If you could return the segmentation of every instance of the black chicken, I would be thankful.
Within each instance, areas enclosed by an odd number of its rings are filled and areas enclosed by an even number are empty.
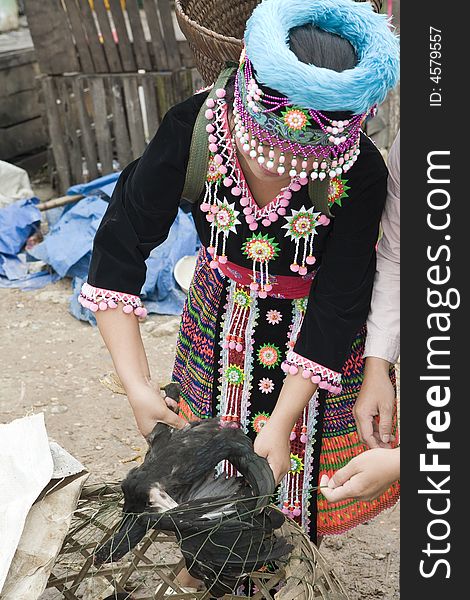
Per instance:
[[[252,441],[238,428],[224,427],[219,419],[205,419],[200,422],[189,424],[182,430],[175,430],[161,423],[157,424],[148,439],[150,447],[142,465],[130,471],[122,485],[124,496],[123,518],[119,531],[95,553],[95,564],[118,560],[137,544],[150,528],[174,532],[180,544],[187,568],[192,576],[203,580],[212,596],[220,597],[227,593],[233,593],[248,574],[288,554],[293,548],[273,533],[284,523],[284,515],[276,509],[268,506],[275,487],[272,471],[265,459],[258,456],[253,449]],[[243,477],[215,476],[215,466],[227,458]]]

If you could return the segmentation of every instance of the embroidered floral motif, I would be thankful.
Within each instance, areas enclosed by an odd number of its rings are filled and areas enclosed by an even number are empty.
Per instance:
[[[335,203],[342,207],[342,200],[349,197],[348,191],[350,188],[347,184],[347,180],[338,177],[330,181],[331,182],[328,189],[328,202],[331,207]]]
[[[267,234],[263,235],[260,233],[254,235],[243,244],[242,249],[243,253],[252,261],[264,264],[276,258],[279,253],[279,245],[276,243],[275,238],[269,238]]]
[[[223,175],[220,169],[220,165],[216,162],[212,154],[209,159],[207,177],[207,181],[211,183],[215,182],[220,181]]]
[[[264,344],[258,351],[258,362],[263,366],[269,369],[273,369],[280,363],[281,357],[281,353],[280,349],[276,346],[272,344]]]
[[[295,131],[301,131],[305,130],[310,123],[309,115],[307,111],[300,108],[289,108],[281,113],[283,117],[283,122],[290,130]]]
[[[292,210],[292,215],[286,218],[287,223],[281,227],[287,230],[286,237],[290,237],[293,241],[308,237],[317,233],[316,228],[318,224],[318,218],[321,213],[314,211],[313,207],[307,210],[303,205],[300,211]]]
[[[255,415],[252,420],[252,424],[253,430],[257,433],[259,433],[264,426],[265,426],[268,421],[270,416],[268,413],[264,412],[260,412]]]
[[[280,311],[272,309],[273,310],[269,310],[266,314],[266,318],[269,324],[274,325],[281,323],[282,319],[282,315]]]
[[[238,288],[235,293],[234,296],[234,302],[241,307],[246,308],[248,308],[251,304],[252,300],[251,300],[250,296],[245,290]]]
[[[271,379],[267,378],[262,378],[264,379],[261,379],[258,385],[260,390],[263,394],[267,394],[271,393],[274,389],[274,383]]]
[[[236,233],[236,225],[240,225],[240,221],[237,218],[240,213],[235,210],[235,204],[230,204],[224,200],[224,202],[218,201],[218,210],[214,218],[214,224],[218,229],[226,234],[230,232]]]
[[[301,473],[304,468],[304,464],[302,459],[299,455],[290,453],[292,454],[290,456],[291,460],[291,464],[290,473],[293,474],[297,474]]]
[[[227,368],[226,373],[226,377],[229,384],[234,385],[239,385],[243,384],[244,380],[244,374],[243,370],[239,367],[235,365],[232,365]]]

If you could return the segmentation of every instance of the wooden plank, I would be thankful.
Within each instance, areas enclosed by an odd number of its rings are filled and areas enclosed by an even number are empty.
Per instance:
[[[4,98],[0,101],[0,127],[6,127],[26,121],[42,115],[42,108],[39,102],[37,91],[35,89],[22,91]]]
[[[168,62],[169,69],[173,71],[179,69],[181,66],[181,58],[179,53],[179,49],[175,35],[172,13],[169,0],[157,0],[160,15],[160,19],[163,32],[163,36]]]
[[[41,116],[37,118],[5,128],[0,128],[0,160],[8,160],[14,157],[22,155],[43,147],[47,144],[47,137],[44,130],[43,122]]]
[[[35,79],[38,74],[38,67],[37,63],[32,63],[1,70],[0,71],[0,98],[6,98],[19,92],[27,90],[34,90],[36,87]]]
[[[145,139],[143,122],[140,102],[137,81],[137,77],[123,77],[126,111],[131,143],[133,158],[139,157],[144,151],[146,146]]]
[[[56,95],[52,77],[44,77],[41,81],[46,106],[46,110],[50,140],[52,147],[54,159],[59,181],[59,191],[64,191],[70,187],[71,183],[69,166],[67,158],[67,154],[63,139],[63,135],[60,123],[61,123],[59,106],[56,102]]]
[[[171,78],[171,74],[158,73],[156,76],[157,104],[159,109],[159,114],[163,117],[169,109],[173,106],[174,102],[174,98]]]
[[[94,18],[94,15],[88,1],[79,0],[79,5],[81,13],[82,23],[84,27],[86,34],[90,51],[94,66],[94,71],[98,73],[104,73],[108,72],[108,66],[102,45],[100,42]]]
[[[94,0],[94,4],[95,12],[97,16],[105,52],[110,72],[122,72],[122,67],[120,57],[111,29],[108,12],[104,4],[103,0]]]
[[[48,150],[34,150],[29,154],[13,161],[15,162],[13,163],[27,171],[30,176],[34,176],[48,164]]]
[[[134,51],[138,69],[151,70],[152,64],[142,24],[137,0],[126,0],[126,9],[132,33]]]
[[[84,79],[74,77],[72,81],[72,88],[75,98],[77,112],[81,133],[82,146],[90,179],[94,179],[99,176],[97,164],[98,161],[96,149],[96,141],[90,123],[85,104],[86,99],[85,92],[83,88]]]
[[[99,160],[101,163],[101,174],[105,175],[113,172],[113,160],[112,143],[108,119],[108,115],[106,103],[106,97],[104,83],[102,77],[90,77],[89,80],[94,110],[95,133],[97,142]]]
[[[78,54],[81,66],[81,71],[87,73],[94,73],[94,66],[85,32],[82,26],[82,19],[75,0],[64,0],[65,5],[68,17],[75,42],[76,50]]]
[[[145,107],[147,118],[148,134],[149,138],[147,142],[151,140],[155,134],[159,126],[160,122],[156,92],[156,82],[154,74],[148,74],[141,77],[141,83],[144,91],[145,103]]]
[[[129,38],[125,20],[120,0],[109,0],[110,8],[118,39],[118,47],[122,65],[124,71],[135,72],[137,69],[136,64],[132,50],[132,45]]]
[[[9,51],[0,53],[0,70],[16,67],[27,64],[32,63],[36,63],[37,61],[35,52],[34,47],[31,46],[30,48],[25,48],[21,50]]]
[[[79,70],[79,65],[74,46],[70,41],[70,29],[60,0],[25,0],[25,10],[38,61],[42,72],[49,74],[60,74],[66,72],[74,72]]]
[[[71,178],[73,182],[81,182],[83,177],[83,161],[80,143],[77,132],[78,124],[78,120],[75,109],[71,86],[66,78],[61,77],[56,80],[58,95],[61,100],[62,107],[63,121],[62,125],[65,143],[67,150]]]
[[[156,70],[161,70],[165,71],[169,70],[169,64],[166,52],[165,45],[161,31],[159,18],[156,5],[156,0],[143,0],[143,4],[150,32],[155,57],[155,61],[152,67]]]
[[[121,169],[128,165],[133,159],[131,147],[124,109],[124,100],[121,86],[122,86],[121,78],[115,77],[110,78],[110,92],[112,101],[113,119],[113,127],[117,156]]]

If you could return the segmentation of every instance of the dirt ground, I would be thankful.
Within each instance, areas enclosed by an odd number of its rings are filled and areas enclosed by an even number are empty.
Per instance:
[[[113,394],[99,383],[99,377],[112,370],[112,362],[97,329],[76,320],[68,313],[68,301],[71,291],[70,280],[64,280],[37,291],[0,290],[1,371],[0,376],[0,422],[4,423],[32,413],[44,412],[49,435],[82,462],[91,473],[89,483],[121,480],[145,446],[135,426],[132,413],[124,396]],[[342,537],[327,538],[322,547],[323,553],[333,566],[348,590],[351,600],[370,599],[397,600],[399,595],[399,506]],[[152,316],[141,326],[153,378],[165,383],[169,381],[175,348],[177,320],[173,317]]]

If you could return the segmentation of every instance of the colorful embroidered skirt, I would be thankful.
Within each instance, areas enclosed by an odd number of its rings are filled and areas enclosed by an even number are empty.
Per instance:
[[[216,416],[238,423],[253,440],[263,426],[274,408],[285,377],[280,365],[287,351],[292,348],[301,326],[307,302],[306,298],[291,300],[270,297],[261,299],[246,286],[238,285],[235,272],[232,280],[209,268],[210,257],[203,248],[200,254],[184,310],[178,339],[173,377],[182,387],[181,415],[189,421]],[[276,500],[284,512],[304,527],[314,541],[321,535],[342,533],[393,505],[399,497],[399,487],[396,483],[380,498],[372,502],[347,501],[332,505],[328,504],[317,488],[319,479],[323,473],[330,475],[366,448],[359,440],[352,411],[362,380],[365,329],[356,337],[342,371],[342,393],[336,397],[322,390],[313,396],[291,433],[291,469],[279,486]],[[231,465],[227,464],[224,469],[232,475]]]

